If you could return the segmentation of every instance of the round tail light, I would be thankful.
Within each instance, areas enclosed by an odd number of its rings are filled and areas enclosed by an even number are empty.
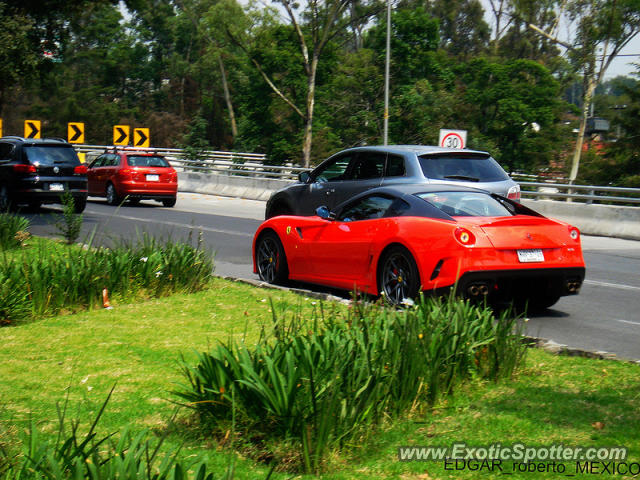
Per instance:
[[[465,228],[459,227],[454,232],[455,237],[458,242],[465,246],[470,246],[475,244],[476,239],[472,232]]]
[[[577,241],[580,237],[580,233],[578,229],[574,227],[570,227],[569,230],[569,234],[571,238],[572,239]]]

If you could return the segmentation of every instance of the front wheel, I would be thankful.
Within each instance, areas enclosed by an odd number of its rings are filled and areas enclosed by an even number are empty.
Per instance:
[[[378,273],[378,289],[381,295],[385,297],[387,301],[393,305],[399,305],[418,296],[421,284],[417,265],[411,253],[405,248],[401,246],[394,246],[385,252],[379,264]]]
[[[261,235],[256,244],[255,251],[256,265],[260,279],[272,284],[281,284],[285,283],[288,277],[288,268],[286,256],[283,245],[276,234],[268,231]]]

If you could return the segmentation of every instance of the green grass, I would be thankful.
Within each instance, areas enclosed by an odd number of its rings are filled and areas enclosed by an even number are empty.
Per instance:
[[[276,310],[300,308],[310,315],[318,302],[285,292],[261,289],[217,279],[209,290],[127,305],[116,304],[114,310],[98,310],[40,320],[0,329],[0,445],[14,452],[21,433],[32,416],[45,435],[54,433],[57,421],[56,404],[69,396],[70,417],[77,416],[88,423],[95,415],[115,383],[115,391],[98,428],[101,433],[118,432],[127,425],[136,431],[166,432],[176,398],[169,394],[182,379],[179,363],[181,353],[195,360],[195,351],[206,351],[219,340],[257,339],[262,325],[270,325],[269,298],[273,299]],[[624,445],[630,449],[630,461],[640,461],[640,366],[625,363],[553,356],[533,349],[513,380],[498,382],[476,380],[459,388],[454,395],[430,407],[417,407],[409,415],[370,430],[365,436],[330,454],[326,478],[493,478],[489,472],[445,472],[443,463],[405,463],[396,461],[398,445],[447,445],[455,441],[477,444],[522,442],[537,445],[560,442],[566,445],[595,446]],[[201,434],[188,410],[181,410],[167,440],[167,448],[185,444],[181,455],[186,458],[205,453],[209,459],[210,471],[224,473],[230,452],[218,446],[218,439]],[[269,467],[247,458],[252,452],[244,452],[237,465],[236,478],[266,478]],[[550,478],[549,474],[514,474],[513,478]],[[290,478],[291,474],[275,474],[276,478]]]

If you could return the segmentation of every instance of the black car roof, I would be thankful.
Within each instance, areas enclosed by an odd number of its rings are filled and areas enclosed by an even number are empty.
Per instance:
[[[67,146],[71,147],[73,146],[63,139],[59,138],[45,138],[39,139],[27,138],[15,136],[6,136],[0,138],[0,140],[12,143],[18,143],[23,145],[32,146],[48,145],[63,146]]]
[[[491,195],[490,192],[483,190],[467,187],[455,185],[433,184],[398,184],[400,185],[378,187],[373,188],[354,196],[337,206],[335,212],[340,212],[346,206],[365,197],[376,194],[393,196],[404,200],[409,204],[411,209],[419,216],[443,219],[453,221],[453,218],[432,204],[417,197],[416,194],[434,192],[473,192]]]

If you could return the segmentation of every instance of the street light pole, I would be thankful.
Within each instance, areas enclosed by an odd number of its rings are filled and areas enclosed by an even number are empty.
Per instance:
[[[391,18],[391,0],[387,0],[387,25],[386,48],[385,75],[384,102],[383,145],[384,143],[385,147],[388,143],[388,130],[389,108],[389,89],[390,55]]]

